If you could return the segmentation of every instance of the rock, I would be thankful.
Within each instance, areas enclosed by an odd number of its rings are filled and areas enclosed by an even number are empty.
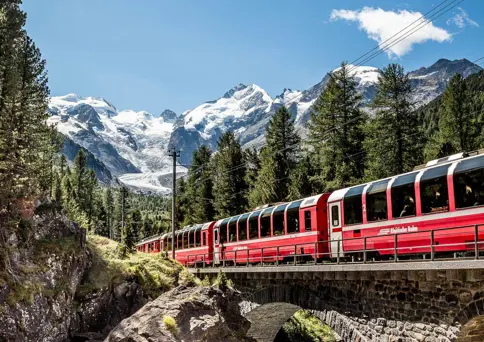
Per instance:
[[[211,342],[224,341],[252,341],[244,336],[251,324],[240,314],[239,304],[242,298],[239,293],[230,289],[224,291],[214,288],[199,287],[191,288],[179,286],[147,304],[129,318],[123,320],[107,337],[106,342],[143,341],[207,341]]]

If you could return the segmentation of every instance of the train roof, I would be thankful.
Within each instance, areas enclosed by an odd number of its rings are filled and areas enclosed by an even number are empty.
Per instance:
[[[278,207],[284,206],[286,207],[294,203],[300,202],[299,208],[305,208],[316,205],[319,200],[324,194],[316,195],[288,202],[279,202],[269,206],[267,205],[255,207],[254,210],[237,215],[217,220],[215,225],[218,226],[224,221],[229,222],[233,219],[248,214],[249,216],[254,213],[260,213],[270,209],[274,209]]]
[[[413,170],[406,173],[401,174],[376,180],[371,182],[359,184],[351,187],[336,190],[332,192],[328,199],[328,202],[333,202],[338,201],[343,199],[348,192],[354,189],[362,188],[363,190],[367,189],[370,185],[389,180],[395,179],[404,175],[417,174],[417,179],[419,179],[418,176],[423,174],[425,171],[439,167],[445,165],[457,164],[463,161],[473,159],[479,157],[483,158],[484,149],[470,152],[468,153],[460,153],[456,154],[446,157],[430,161],[425,164],[417,166]]]

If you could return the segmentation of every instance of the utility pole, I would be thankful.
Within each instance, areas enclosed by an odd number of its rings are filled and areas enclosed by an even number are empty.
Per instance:
[[[176,223],[175,225],[176,213],[176,161],[180,156],[180,151],[176,151],[175,147],[174,147],[169,151],[169,156],[173,158],[173,163],[172,186],[172,258],[175,259],[175,229]]]

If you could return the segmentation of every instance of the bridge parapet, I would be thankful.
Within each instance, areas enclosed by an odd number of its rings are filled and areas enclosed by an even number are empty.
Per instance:
[[[454,341],[458,336],[461,327],[479,315],[484,315],[484,260],[452,260],[448,261],[335,265],[240,267],[223,268],[224,272],[245,295],[247,301],[261,305],[272,303],[289,303],[305,309],[311,310],[330,325],[345,340],[351,341],[356,335],[360,341],[391,341],[399,338],[403,341]],[[220,269],[214,268],[192,269],[199,277],[215,277]],[[262,322],[254,321],[254,330]]]

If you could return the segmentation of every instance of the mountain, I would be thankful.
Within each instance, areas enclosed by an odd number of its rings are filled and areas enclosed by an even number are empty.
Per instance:
[[[131,110],[119,111],[105,99],[97,97],[81,97],[75,94],[69,94],[65,96],[51,97],[49,105],[49,123],[55,123],[59,131],[71,141],[88,151],[115,177],[128,186],[136,189],[161,193],[169,193],[171,181],[166,175],[172,173],[167,152],[167,148],[177,114],[169,110],[165,110],[159,117],[155,117],[150,113],[144,111],[136,112]],[[180,171],[185,172],[186,168],[180,167]],[[67,151],[71,149],[67,143]]]
[[[127,186],[144,191],[163,193],[169,193],[171,184],[171,160],[167,154],[167,146],[175,146],[181,150],[180,164],[185,165],[190,164],[193,151],[204,143],[215,151],[217,140],[224,131],[233,130],[244,148],[251,147],[260,148],[264,143],[265,127],[276,110],[282,106],[286,106],[294,117],[301,135],[305,135],[305,126],[310,117],[311,107],[328,82],[330,76],[328,72],[317,84],[305,90],[292,90],[286,87],[279,96],[271,97],[261,86],[239,84],[225,92],[220,98],[206,102],[178,116],[171,110],[164,110],[157,118],[149,112],[128,110],[119,111],[109,102],[103,98],[91,97],[82,98],[74,94],[51,98],[49,109],[51,116],[49,121],[57,124],[58,130],[72,141],[88,151],[116,177]],[[413,89],[413,99],[418,107],[430,102],[442,93],[451,77],[458,72],[466,77],[483,69],[465,59],[451,61],[446,59],[440,59],[430,67],[423,67],[409,73]],[[350,66],[350,70],[354,74],[358,91],[362,94],[365,105],[373,99],[378,81],[379,69],[369,66]],[[179,166],[179,174],[186,173],[186,167]]]

